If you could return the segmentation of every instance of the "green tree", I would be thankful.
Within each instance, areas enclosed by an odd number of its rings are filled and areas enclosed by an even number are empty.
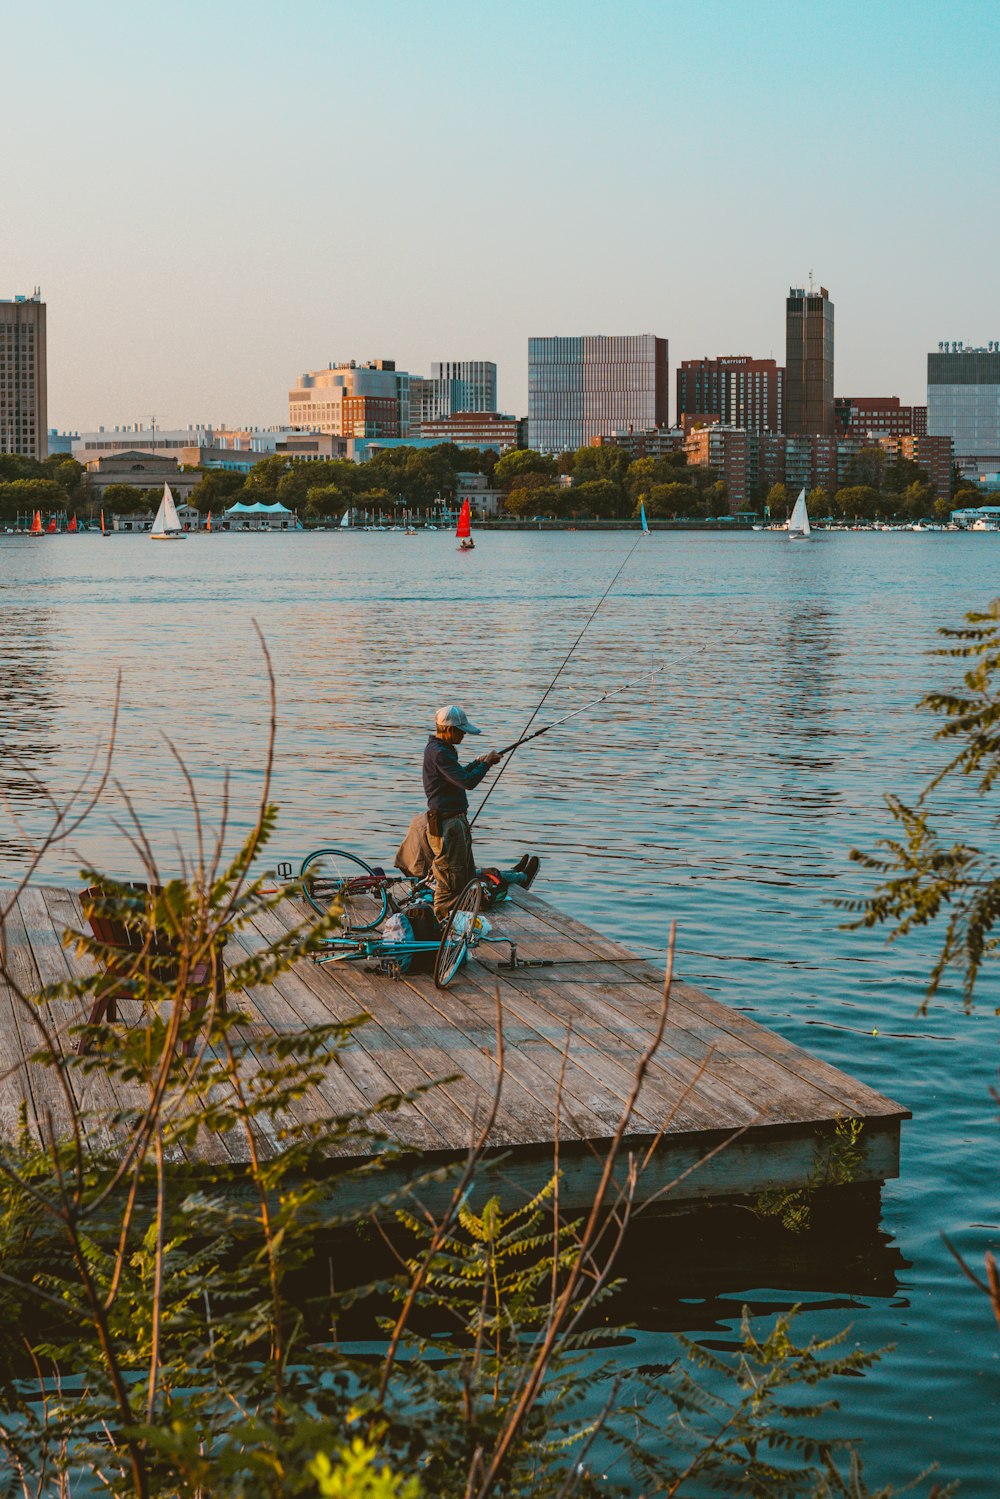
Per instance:
[[[887,463],[887,458],[883,448],[876,446],[861,448],[850,460],[845,470],[844,483],[846,487],[868,487],[881,494]]]
[[[0,516],[6,524],[13,524],[17,516],[38,509],[50,514],[67,510],[68,497],[64,488],[53,480],[44,478],[21,478],[0,484]]]
[[[645,495],[646,511],[648,518],[693,518],[702,512],[698,491],[691,483],[674,482],[654,484]],[[637,499],[633,513],[638,515],[643,496]]]
[[[514,488],[504,497],[503,506],[505,512],[517,516],[536,516],[557,517],[565,514],[566,496],[569,492],[563,485],[544,484]],[[522,477],[526,480],[537,476],[530,472]]]
[[[16,454],[0,453],[0,482],[9,482],[23,479],[44,478],[49,477],[41,463],[34,459]]]
[[[190,503],[204,513],[210,510],[218,513],[241,497],[246,486],[246,475],[236,472],[203,468],[201,480],[191,492]]]
[[[249,498],[271,504],[276,500],[279,483],[289,467],[289,460],[281,455],[272,455],[255,464],[246,479],[246,489],[253,492]]]
[[[577,449],[573,455],[571,471],[575,484],[603,480],[611,481],[620,489],[631,464],[626,449],[613,445],[599,446],[584,446]]]
[[[854,522],[861,521],[870,521],[878,518],[880,511],[880,498],[876,489],[863,485],[852,485],[839,488],[834,499],[835,513],[846,520]]]
[[[503,454],[498,460],[494,469],[494,482],[499,489],[508,490],[518,487],[515,481],[527,473],[537,473],[550,478],[556,477],[558,470],[556,462],[553,458],[530,449],[514,449]]]
[[[823,487],[817,487],[809,491],[807,498],[807,506],[810,517],[814,519],[823,519],[831,514],[831,501],[829,493]]]
[[[322,485],[311,488],[307,491],[305,508],[308,516],[314,519],[328,519],[341,516],[349,506],[349,497],[335,485]]]
[[[621,485],[610,479],[594,479],[585,481],[563,490],[565,507],[578,514],[591,515],[600,518],[620,518],[625,512],[626,502]]]
[[[123,483],[110,485],[105,488],[101,501],[101,505],[108,515],[124,515],[143,511],[154,508],[152,501],[154,492]]]
[[[783,483],[778,483],[771,486],[767,494],[765,504],[767,512],[772,522],[782,523],[788,520],[792,504],[787,485]]]

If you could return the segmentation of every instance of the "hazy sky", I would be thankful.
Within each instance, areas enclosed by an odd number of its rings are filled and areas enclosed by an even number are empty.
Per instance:
[[[385,0],[356,4],[343,0],[151,0],[0,0],[3,74],[0,297],[41,287],[49,308],[49,425],[78,428],[156,417],[166,427],[198,420],[271,423],[285,420],[287,388],[302,370],[342,359],[386,357],[419,374],[436,358],[496,359],[502,409],[525,412],[528,335],[654,332],[669,338],[671,372],[682,357],[742,352],[783,359],[785,293],[813,272],[836,302],[836,392],[925,398],[925,353],[942,339],[1000,339],[998,295],[1000,92],[996,82],[999,0],[682,0]]]

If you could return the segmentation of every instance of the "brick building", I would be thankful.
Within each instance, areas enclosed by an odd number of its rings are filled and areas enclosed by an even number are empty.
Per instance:
[[[757,432],[784,432],[785,370],[772,359],[757,360],[745,355],[684,360],[676,372],[676,423],[688,433],[696,424],[707,425],[714,421],[728,427]]]
[[[457,412],[450,415],[422,421],[421,426],[421,438],[443,443],[472,444],[491,447],[499,451],[526,446],[526,420],[493,411]]]
[[[835,397],[835,417],[837,434],[844,437],[875,438],[883,435],[897,437],[924,434],[927,430],[927,406],[903,406],[898,397]]]

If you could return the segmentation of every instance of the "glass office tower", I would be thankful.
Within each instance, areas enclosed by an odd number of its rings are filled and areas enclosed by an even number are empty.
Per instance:
[[[961,343],[942,343],[937,353],[928,353],[928,401],[927,424],[928,434],[952,437],[956,461],[973,460],[979,457],[1000,456],[1000,340],[981,348],[966,347]]]
[[[668,424],[668,340],[651,335],[625,336],[534,337],[529,339],[528,446],[544,452],[557,453],[588,445],[592,438],[620,432],[642,432]]]

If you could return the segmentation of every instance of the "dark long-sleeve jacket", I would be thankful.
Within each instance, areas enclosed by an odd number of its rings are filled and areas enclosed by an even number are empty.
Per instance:
[[[464,766],[460,764],[455,747],[433,734],[429,739],[424,752],[423,767],[423,782],[429,810],[448,816],[466,812],[468,808],[467,791],[478,785],[490,767],[477,759]]]

